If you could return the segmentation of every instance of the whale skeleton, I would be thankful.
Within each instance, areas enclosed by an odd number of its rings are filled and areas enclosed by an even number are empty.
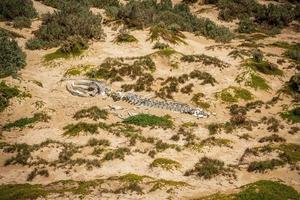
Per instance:
[[[66,88],[71,94],[75,96],[86,97],[93,97],[97,95],[112,97],[116,101],[124,101],[128,103],[136,106],[149,107],[164,109],[182,113],[192,115],[198,118],[205,118],[209,117],[212,113],[206,112],[200,108],[190,106],[186,104],[173,101],[158,100],[141,96],[131,92],[126,93],[119,91],[114,91],[110,88],[104,83],[100,81],[94,80],[87,80],[83,79],[79,80],[73,79],[68,81],[67,79]]]

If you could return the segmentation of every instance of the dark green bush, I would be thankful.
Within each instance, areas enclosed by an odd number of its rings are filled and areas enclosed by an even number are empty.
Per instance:
[[[18,17],[25,17],[30,19],[36,17],[37,15],[37,13],[33,6],[33,4],[31,0],[1,0],[0,3],[0,17],[1,17],[8,20],[12,20]]]
[[[254,22],[252,20],[248,19],[242,19],[239,23],[238,32],[241,33],[250,33],[255,32],[256,28],[256,26]]]
[[[292,21],[295,19],[295,15],[292,7],[288,4],[280,5],[270,4],[267,6],[263,5],[259,7],[258,11],[255,16],[255,21],[260,24],[266,24],[271,26],[280,27],[286,26]]]
[[[9,104],[9,100],[14,97],[18,96],[20,93],[20,91],[15,87],[9,87],[5,82],[1,81],[0,84],[0,114]]]
[[[214,177],[222,174],[224,175],[228,174],[229,170],[229,169],[226,168],[224,162],[214,159],[206,158],[208,157],[203,157],[197,162],[192,170],[186,172],[185,175],[188,176],[194,174],[198,175],[196,176],[202,177],[205,179],[210,179]]]
[[[128,3],[120,8],[117,17],[122,20],[130,27],[142,28],[157,25],[164,25],[167,29],[172,30],[175,26],[178,31],[184,31],[193,32],[215,40],[219,42],[225,42],[230,41],[233,37],[232,33],[225,27],[216,25],[215,23],[208,19],[202,18],[198,18],[190,12],[188,5],[184,3],[177,4],[173,6],[172,2],[169,0],[164,0],[159,3],[155,0],[145,0],[141,1],[133,0]]]
[[[16,17],[13,22],[13,27],[16,28],[20,29],[25,28],[30,28],[31,26],[31,20],[29,18],[25,17]]]
[[[277,159],[273,159],[271,160],[259,161],[255,161],[250,163],[247,170],[250,172],[254,172],[253,171],[257,172],[261,172],[261,173],[266,171],[267,170],[272,170],[276,168],[278,166],[283,166],[285,163],[282,161]]]
[[[293,75],[290,79],[287,84],[288,86],[288,88],[292,94],[293,93],[296,96],[300,96],[300,73]]]
[[[3,78],[12,75],[16,75],[17,72],[24,67],[25,67],[26,63],[25,58],[26,58],[25,53],[22,52],[21,48],[20,48],[15,40],[9,37],[1,37],[0,35],[0,78]]]
[[[219,18],[226,21],[230,21],[234,19],[241,19],[248,18],[256,13],[259,7],[259,5],[256,0],[219,0],[217,6],[218,4],[219,10],[220,8]]]
[[[69,36],[66,41],[63,42],[61,47],[60,50],[62,52],[68,54],[79,54],[84,50],[88,49],[88,41],[83,38],[79,36]]]
[[[71,1],[64,4],[61,8],[61,10],[57,11],[52,14],[48,14],[44,16],[43,22],[39,29],[36,31],[34,33],[38,41],[32,40],[28,42],[27,47],[33,48],[38,48],[44,45],[45,48],[54,46],[58,46],[61,42],[65,41],[71,36],[79,36],[84,39],[101,39],[103,35],[103,32],[101,28],[101,17],[93,14],[92,13],[87,6],[82,5],[75,1]]]

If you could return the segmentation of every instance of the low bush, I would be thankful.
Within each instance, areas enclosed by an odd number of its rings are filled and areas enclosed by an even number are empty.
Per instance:
[[[7,85],[6,84],[4,81],[1,81],[0,84],[0,113],[4,111],[6,107],[10,106],[9,105],[9,101],[14,97],[16,97],[20,95],[21,91],[15,87],[11,87]]]
[[[37,17],[37,13],[33,6],[33,4],[31,0],[1,0],[0,3],[0,17],[8,20],[12,20],[18,17],[22,17],[30,19],[36,17]]]
[[[93,124],[81,122],[80,122],[76,124],[70,124],[64,127],[63,130],[65,130],[64,135],[72,136],[76,136],[81,132],[89,133],[91,134],[95,134],[99,131],[98,130],[99,125],[97,124]]]
[[[0,34],[0,78],[3,78],[11,75],[15,76],[20,69],[24,68],[26,64],[26,59],[25,61],[26,56],[24,52],[20,48],[15,40],[9,37],[4,34],[3,38]]]
[[[149,40],[152,42],[161,38],[164,40],[173,44],[176,44],[181,43],[186,44],[184,40],[185,39],[185,35],[182,33],[176,28],[168,29],[166,26],[162,25],[155,25],[150,28],[149,36],[148,40]],[[169,47],[164,47],[166,48],[161,48],[159,49],[164,49]]]
[[[46,55],[44,56],[44,60],[47,62],[57,59],[64,58],[62,59],[67,59],[71,57],[75,57],[81,55],[84,51],[84,50],[88,49],[88,41],[79,36],[71,36],[67,38],[66,41],[62,42],[62,44],[61,48],[60,48],[54,52]]]
[[[208,157],[202,157],[195,165],[193,169],[186,172],[185,175],[188,176],[194,174],[205,179],[210,179],[216,176],[221,175],[230,175],[230,169],[226,168],[224,162],[214,159],[206,158]]]
[[[276,75],[281,76],[283,75],[283,71],[277,67],[278,66],[274,64],[267,61],[262,60],[264,61],[257,62],[253,59],[251,59],[247,61],[249,62],[244,63],[246,64],[244,65],[251,68],[254,70],[267,75]]]
[[[50,118],[47,114],[43,113],[36,113],[32,116],[34,117],[27,118],[29,117],[22,118],[13,122],[6,124],[3,126],[3,130],[9,131],[14,128],[18,128],[21,129],[28,126],[32,125],[38,122],[48,122]]]
[[[292,123],[300,123],[300,107],[296,107],[288,111],[281,113],[281,116],[282,118],[287,120]]]
[[[29,18],[23,17],[16,17],[13,22],[13,27],[16,28],[20,29],[25,28],[30,28],[31,26],[31,20]]]
[[[262,180],[247,185],[243,187],[242,186],[242,191],[241,191],[236,195],[235,200],[296,200],[300,197],[298,192],[293,188],[282,183],[266,180]]]
[[[289,58],[293,61],[298,64],[300,64],[300,43],[297,43],[293,45],[288,45],[286,51],[284,53],[285,56]]]
[[[79,111],[78,111],[74,114],[73,118],[77,119],[76,120],[84,118],[89,118],[95,121],[99,120],[100,119],[107,119],[108,115],[108,112],[105,110],[99,109],[98,107],[94,106],[87,109],[83,109]]]
[[[128,33],[119,33],[115,39],[114,40],[115,43],[129,43],[138,42],[138,40],[132,35]]]
[[[190,12],[189,6],[185,3],[180,3],[173,6],[172,1],[168,0],[164,0],[158,3],[156,0],[145,0],[141,1],[133,0],[123,6],[121,6],[117,14],[117,18],[123,20],[126,25],[130,27],[134,27],[139,28],[155,26],[159,24],[163,25],[170,31],[174,30],[179,31],[186,31],[193,32],[200,35],[213,39],[219,42],[228,42],[233,38],[233,34],[228,29],[223,26],[219,26],[210,20],[202,18],[198,18]]]
[[[239,99],[246,100],[244,101],[252,100],[253,98],[253,96],[251,92],[245,89],[239,87],[235,87],[231,86],[231,87],[226,88],[221,91],[222,92],[217,93],[217,95],[222,101],[230,103],[238,102]]]
[[[168,170],[177,169],[181,167],[181,164],[176,161],[170,159],[164,158],[156,158],[150,165],[150,167],[160,167],[160,168]]]
[[[281,137],[280,136],[276,134],[272,134],[272,135],[264,137],[263,137],[260,139],[259,140],[260,143],[267,142],[285,142],[286,140],[285,138]]]
[[[256,26],[252,20],[248,19],[242,19],[239,23],[238,32],[241,33],[251,33],[255,32],[256,28]]]
[[[73,36],[80,37],[86,40],[91,39],[101,39],[103,36],[103,32],[101,28],[101,17],[93,14],[92,13],[87,6],[75,1],[68,1],[63,5],[59,11],[57,11],[52,14],[48,14],[43,18],[43,22],[39,29],[34,32],[35,38],[29,41],[26,47],[37,48],[43,45],[43,48],[46,48],[60,45],[61,42],[67,41],[69,37]]]
[[[266,171],[267,170],[272,170],[279,166],[283,166],[285,163],[282,161],[277,159],[273,159],[271,160],[259,161],[255,161],[250,163],[247,170],[250,172],[254,172],[253,171],[262,173]]]
[[[161,117],[153,115],[145,114],[140,114],[126,118],[123,122],[124,123],[132,124],[145,127],[147,126],[156,127],[154,126],[165,128],[169,128],[173,127],[173,123],[170,118],[169,116],[165,116]]]
[[[104,161],[107,161],[117,159],[123,160],[125,159],[125,155],[129,155],[130,153],[130,149],[125,147],[123,148],[119,148],[111,151],[105,154],[105,156],[103,158]]]

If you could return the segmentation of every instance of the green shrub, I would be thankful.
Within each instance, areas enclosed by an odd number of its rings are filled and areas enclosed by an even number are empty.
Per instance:
[[[282,183],[266,180],[261,180],[242,187],[242,191],[237,194],[235,200],[296,200],[300,198],[300,197],[297,191],[293,188]]]
[[[245,85],[253,88],[256,90],[258,89],[266,91],[270,90],[271,88],[268,84],[266,80],[267,79],[265,79],[258,75],[254,73],[251,73],[250,76],[249,81],[248,79],[245,83]]]
[[[170,159],[164,158],[156,158],[150,165],[150,167],[158,167],[168,170],[177,169],[181,167],[181,164],[176,161]]]
[[[251,33],[255,32],[256,28],[256,26],[252,20],[245,18],[247,19],[242,19],[239,23],[238,32],[241,33]]]
[[[224,162],[214,159],[206,158],[208,157],[203,157],[197,162],[192,170],[186,172],[185,175],[188,176],[194,174],[195,174],[200,177],[202,177],[205,179],[210,179],[214,177],[222,174],[224,175],[228,174],[228,169],[224,166]]]
[[[105,154],[105,157],[104,155],[103,160],[107,161],[111,160],[118,159],[124,160],[125,159],[125,155],[129,155],[130,153],[130,149],[125,147],[121,148],[119,148],[111,151]]]
[[[260,6],[255,16],[255,21],[260,24],[267,24],[271,26],[280,27],[286,26],[295,19],[295,15],[293,7],[288,4],[279,5],[271,4],[266,5],[268,6],[264,5]]]
[[[43,113],[36,113],[32,116],[34,117],[26,118],[28,117],[22,118],[20,119],[10,123],[6,124],[3,126],[3,130],[9,131],[14,128],[19,128],[21,129],[30,125],[32,125],[38,122],[48,122],[50,118],[47,114]]]
[[[149,40],[152,42],[155,40],[159,40],[161,38],[164,40],[173,44],[176,44],[181,43],[186,44],[184,40],[185,39],[185,35],[178,30],[176,29],[169,29],[163,25],[155,25],[157,26],[152,26],[150,29],[149,35],[150,35],[148,39]],[[169,46],[165,46],[165,48],[159,48],[162,49],[169,48]]]
[[[12,20],[18,17],[23,17],[31,19],[37,16],[37,13],[33,6],[33,4],[31,0],[1,0],[0,3],[0,16],[5,19]]]
[[[89,133],[91,134],[95,134],[99,131],[98,130],[99,125],[97,124],[93,124],[81,122],[80,122],[76,124],[70,124],[64,127],[63,126],[63,130],[65,130],[64,135],[75,136],[76,136],[81,132]]]
[[[273,159],[271,160],[259,161],[255,161],[250,163],[247,170],[250,172],[254,172],[253,171],[257,172],[261,172],[261,173],[266,171],[267,170],[272,170],[276,168],[278,166],[283,166],[285,163],[282,161],[277,159]]]
[[[21,91],[19,90],[15,87],[11,87],[7,85],[6,84],[4,81],[1,81],[0,84],[0,113],[4,111],[6,107],[8,107],[10,99],[14,97],[16,97],[20,95]]]
[[[169,0],[164,0],[159,3],[155,0],[143,0],[141,1],[133,0],[123,6],[121,6],[118,12],[117,17],[122,20],[130,27],[135,27],[139,28],[148,27],[154,26],[159,24],[164,26],[170,31],[184,31],[193,32],[200,35],[213,39],[219,42],[228,42],[233,38],[233,34],[229,30],[223,26],[219,26],[210,20],[202,18],[198,18],[190,12],[188,5],[184,3],[180,3],[173,6],[172,2]]]
[[[59,45],[59,42],[49,42],[36,38],[33,38],[29,39],[26,43],[26,48],[32,50],[44,49],[56,47]]]
[[[300,73],[296,73],[298,74],[293,75],[287,83],[286,90],[286,92],[292,96],[296,99],[300,99]]]
[[[31,26],[31,20],[29,18],[23,17],[16,17],[13,22],[13,27],[16,28],[20,29],[25,28],[30,28]]]
[[[223,89],[221,92],[217,93],[217,97],[219,97],[222,101],[230,103],[232,103],[236,102],[240,99],[247,101],[253,99],[253,96],[251,92],[245,89],[239,87],[235,87],[231,86],[230,87]]]
[[[110,142],[107,140],[103,139],[99,140],[95,138],[91,138],[90,140],[89,138],[88,145],[90,146],[94,146],[92,147],[97,146],[110,146]]]
[[[138,40],[132,35],[128,33],[121,33],[119,34],[118,34],[114,41],[116,43],[127,43],[138,42]]]
[[[123,122],[124,123],[132,124],[145,127],[148,126],[156,127],[154,126],[156,126],[164,128],[170,128],[173,126],[173,122],[171,121],[169,116],[165,116],[161,117],[153,115],[145,114],[140,114],[126,118]]]
[[[219,0],[217,5],[220,10],[219,17],[221,19],[227,21],[231,21],[234,19],[241,19],[248,18],[254,15],[257,11],[259,7],[259,5],[256,0]]]
[[[61,48],[60,48],[54,52],[49,54],[47,54],[44,56],[44,60],[47,62],[57,59],[64,58],[62,59],[67,59],[71,57],[75,57],[81,55],[85,49],[86,50],[88,48],[88,44],[87,40],[84,39],[79,36],[71,36],[67,38],[66,41],[62,42],[62,44]]]
[[[298,144],[288,143],[290,144],[281,144],[278,149],[282,151],[282,154],[281,152],[280,156],[284,161],[289,163],[290,164],[294,164],[300,161],[300,145]]]
[[[84,50],[88,49],[88,41],[86,40],[80,36],[70,36],[63,42],[61,48],[60,47],[61,52],[68,54],[72,54],[75,55],[79,54]]]
[[[3,37],[18,38],[23,38],[25,37],[15,32],[11,31],[8,30],[0,27],[0,38]]]
[[[300,123],[300,107],[296,107],[291,110],[281,113],[281,117],[284,119],[288,120],[289,122],[296,123]]]
[[[27,46],[36,48],[42,45],[47,45],[42,47],[46,48],[53,46],[58,46],[62,42],[66,41],[71,36],[79,36],[85,40],[92,39],[101,39],[103,35],[103,32],[101,28],[101,17],[95,15],[90,11],[88,7],[83,5],[78,2],[71,1],[65,3],[61,8],[61,10],[57,11],[52,14],[48,14],[44,16],[43,22],[39,29],[34,32],[36,38],[39,42],[35,41],[35,45],[29,44]],[[34,40],[29,41],[32,43]],[[39,45],[36,44],[39,43]]]
[[[276,134],[272,134],[272,135],[264,137],[263,137],[260,139],[259,140],[260,143],[265,142],[285,142],[286,140],[285,138],[281,137],[280,136]]]
[[[244,66],[249,67],[254,70],[267,75],[276,75],[281,76],[283,75],[283,71],[277,67],[278,66],[274,64],[264,60],[258,61],[257,62],[256,58],[251,58],[253,59],[249,59],[244,65]]]
[[[284,53],[285,56],[291,59],[296,63],[300,64],[300,43],[297,43],[293,45],[288,45],[284,47],[287,49]]]
[[[108,115],[108,112],[105,110],[99,109],[98,107],[94,106],[87,109],[83,109],[79,111],[78,111],[74,114],[73,118],[77,119],[76,120],[84,118],[89,118],[95,121],[99,120],[100,119],[107,119]]]
[[[19,70],[26,66],[26,59],[25,61],[26,55],[22,51],[15,40],[11,38],[6,36],[2,37],[0,35],[0,78],[3,78],[12,75],[16,75]]]

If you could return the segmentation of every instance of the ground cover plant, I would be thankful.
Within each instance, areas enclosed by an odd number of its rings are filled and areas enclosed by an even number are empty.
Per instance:
[[[145,114],[140,114],[126,118],[123,122],[125,123],[132,124],[140,126],[147,126],[156,127],[154,126],[165,128],[170,128],[173,126],[173,122],[171,120],[169,116],[165,116],[161,117],[153,115]]]

